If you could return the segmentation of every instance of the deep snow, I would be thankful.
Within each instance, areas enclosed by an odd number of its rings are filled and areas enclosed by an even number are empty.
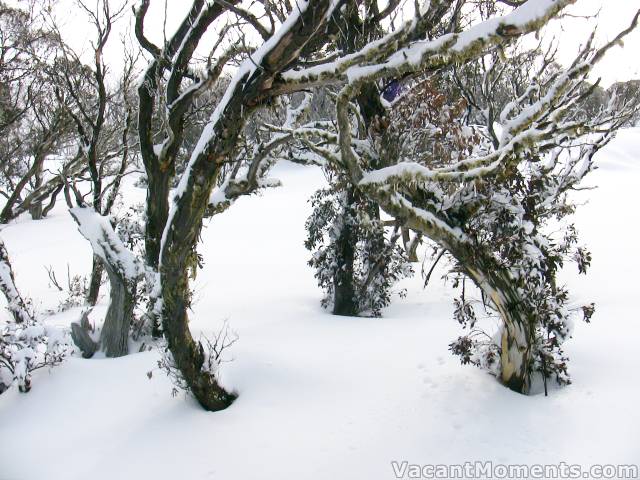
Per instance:
[[[577,303],[595,301],[598,309],[591,325],[579,324],[567,347],[574,384],[542,396],[523,397],[508,390],[477,368],[460,366],[446,346],[461,333],[452,317],[451,292],[435,273],[427,290],[422,289],[420,275],[402,283],[408,290],[407,299],[396,299],[381,319],[332,317],[319,307],[320,295],[303,246],[304,222],[310,209],[305,199],[325,181],[318,170],[284,163],[274,171],[285,187],[267,190],[261,198],[244,198],[208,225],[203,233],[204,270],[198,274],[191,330],[212,333],[227,319],[240,338],[232,350],[233,360],[222,367],[223,383],[240,394],[238,400],[224,412],[206,413],[184,393],[172,398],[170,381],[159,370],[147,379],[159,356],[155,351],[114,359],[69,359],[60,367],[36,373],[31,393],[19,394],[15,388],[0,397],[0,480],[8,479],[281,479],[394,479],[391,460],[430,464],[492,460],[499,463],[639,464],[640,460],[639,358],[637,344],[640,333],[636,303],[640,292],[635,274],[640,270],[637,186],[640,181],[640,129],[625,130],[599,157],[600,169],[587,179],[601,188],[580,195],[590,202],[578,211],[578,227],[595,256],[589,276],[579,278],[572,269],[565,274]],[[18,286],[44,308],[55,308],[61,295],[49,287],[44,265],[52,265],[64,278],[68,261],[72,273],[89,273],[91,255],[88,242],[82,238],[69,214],[61,206],[50,219],[35,223],[23,217],[2,232],[16,271]],[[64,326],[78,315],[77,309],[48,320]],[[137,189],[133,195],[139,199],[145,194]]]

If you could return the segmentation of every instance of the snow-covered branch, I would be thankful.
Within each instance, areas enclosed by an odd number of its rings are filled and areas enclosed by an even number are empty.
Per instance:
[[[0,238],[0,288],[7,301],[7,307],[16,323],[26,323],[33,320],[33,315],[27,301],[26,302],[16,287],[14,274],[4,242]]]
[[[575,0],[529,0],[508,14],[486,20],[462,32],[445,34],[432,40],[414,39],[422,27],[421,18],[417,17],[406,22],[396,30],[376,41],[369,43],[360,51],[346,55],[332,62],[304,69],[287,71],[282,75],[283,83],[275,87],[284,91],[292,91],[332,83],[360,83],[403,74],[428,70],[437,70],[454,63],[461,64],[481,55],[497,45],[508,43],[521,36],[536,31]],[[432,12],[428,8],[423,17],[427,17]]]
[[[97,213],[92,207],[77,207],[68,210],[78,225],[80,233],[89,241],[95,254],[128,282],[137,283],[144,274],[144,268],[140,260],[127,248],[114,230],[108,218]]]
[[[44,324],[36,318],[32,311],[29,303],[19,292],[15,284],[13,270],[4,244],[0,239],[0,289],[6,298],[9,310],[13,316],[13,320],[0,327],[0,395],[14,383],[17,384],[21,392],[28,392],[31,387],[31,374],[34,370],[47,366],[53,366],[61,362],[68,352],[68,345],[64,338],[64,334],[59,329]]]

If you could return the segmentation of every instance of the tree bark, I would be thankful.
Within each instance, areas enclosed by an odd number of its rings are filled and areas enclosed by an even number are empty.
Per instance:
[[[337,258],[341,262],[338,269],[335,273],[333,282],[334,290],[334,296],[333,315],[356,316],[359,312],[354,282],[354,271],[355,251],[357,239],[353,227],[350,223],[350,216],[348,213],[353,202],[354,190],[350,187],[346,195],[346,204],[342,213],[342,224],[339,235],[336,241]]]
[[[148,172],[147,179],[148,185],[147,190],[146,209],[147,221],[145,225],[146,230],[145,237],[145,252],[147,265],[157,270],[159,261],[162,236],[167,220],[169,212],[169,202],[170,184],[172,176],[167,172],[157,170]]]
[[[43,217],[43,206],[41,202],[40,202],[32,204],[29,208],[29,212],[31,216],[32,220],[41,220]]]
[[[523,394],[529,394],[533,359],[532,350],[535,338],[535,327],[534,312],[527,311],[525,304],[518,291],[517,282],[505,269],[501,268],[491,261],[483,262],[476,250],[470,255],[450,250],[460,263],[467,274],[488,297],[498,312],[503,322],[501,334],[500,355],[500,381],[511,390]]]
[[[136,303],[136,294],[137,286],[126,280],[107,264],[104,265],[107,272],[110,283],[110,301],[101,334],[100,339],[101,346],[107,357],[118,357],[128,354],[128,343],[129,333]]]
[[[126,249],[107,217],[101,215],[92,208],[84,207],[70,209],[70,213],[78,225],[81,233],[91,244],[95,255],[99,257],[99,261],[107,272],[110,284],[110,301],[100,337],[100,344],[107,357],[122,356],[128,354],[128,338],[134,310],[136,304],[137,286],[144,270],[140,263],[131,252]]]
[[[29,212],[31,216],[32,220],[41,220],[43,217],[43,206],[41,201],[37,201],[32,203],[29,207]],[[43,162],[41,162],[35,172],[34,177],[34,184],[33,189],[37,190],[41,188],[43,183],[42,179],[43,167]]]
[[[95,306],[97,302],[102,281],[104,267],[102,262],[98,256],[94,255],[93,258],[92,269],[90,279],[89,288],[87,294],[87,303],[91,306]]]
[[[148,184],[147,189],[146,211],[147,219],[145,226],[145,254],[146,264],[154,270],[158,271],[162,236],[167,220],[169,212],[169,204],[168,200],[169,196],[172,173],[165,171],[147,169],[147,175]],[[153,338],[162,338],[161,320],[155,311],[153,302],[150,303],[147,315],[151,324]]]
[[[187,311],[191,294],[188,275],[182,259],[173,252],[166,252],[163,258],[162,279],[163,313],[162,317],[164,334],[176,365],[197,401],[207,410],[216,411],[227,408],[237,396],[228,392],[217,383],[214,373],[202,369],[205,357],[202,345],[194,340],[189,329]]]

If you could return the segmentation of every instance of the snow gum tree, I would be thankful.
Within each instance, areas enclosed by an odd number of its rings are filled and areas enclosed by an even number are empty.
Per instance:
[[[46,74],[56,49],[55,35],[45,24],[35,8],[17,8],[0,1],[0,195],[5,198],[0,214],[0,223],[7,223],[23,213],[30,212],[33,219],[37,220],[45,216],[55,203],[55,197],[61,190],[62,179],[46,178],[44,165],[48,157],[59,152],[69,140],[72,129],[72,123],[64,105],[51,100],[54,96],[55,84]],[[34,370],[59,363],[67,352],[67,345],[61,333],[54,328],[45,325],[36,313],[30,300],[21,294],[16,284],[16,276],[5,244],[0,238],[0,290],[5,298],[11,319],[0,327],[0,394],[14,384],[24,393],[31,389],[31,375]],[[75,171],[70,162],[62,161],[62,171]],[[47,198],[52,198],[47,206],[43,205]]]
[[[94,18],[98,34],[90,84],[97,89],[94,103],[76,100],[73,89],[59,90],[58,101],[71,98],[60,110],[75,128],[81,149],[59,176],[70,211],[112,281],[111,317],[115,322],[103,348],[125,354],[130,313],[139,283],[144,279],[150,299],[149,320],[165,338],[172,369],[204,408],[217,411],[230,405],[236,397],[219,383],[220,342],[194,339],[189,327],[190,283],[199,266],[198,243],[204,219],[229,208],[239,197],[279,183],[267,175],[288,141],[334,177],[334,213],[314,225],[316,240],[331,230],[337,240],[334,253],[355,269],[330,272],[322,281],[340,286],[345,312],[379,309],[389,298],[356,290],[384,290],[394,274],[382,253],[405,228],[420,233],[454,258],[458,271],[476,285],[501,322],[497,341],[480,342],[471,334],[451,346],[464,360],[493,369],[504,384],[517,392],[528,393],[534,371],[567,382],[566,361],[559,345],[569,333],[568,291],[557,282],[557,271],[569,256],[584,270],[591,257],[578,246],[576,232],[568,227],[559,237],[548,233],[550,221],[562,220],[573,209],[566,196],[593,167],[593,155],[608,142],[634,109],[625,102],[586,117],[578,109],[592,89],[584,87],[591,68],[627,31],[601,49],[588,42],[570,66],[557,70],[544,57],[520,89],[496,89],[515,40],[540,29],[575,0],[482,1],[446,0],[415,2],[413,10],[400,1],[335,0],[257,1],[192,0],[176,31],[158,42],[145,31],[145,20],[152,0],[141,0],[135,9],[135,36],[148,61],[137,85],[137,141],[146,177],[144,256],[131,252],[108,216],[111,196],[127,166],[115,169],[115,181],[106,188],[101,170],[105,153],[102,133],[107,112],[102,49],[109,35],[111,16],[107,4]],[[0,285],[20,323],[27,303],[15,295],[12,269],[2,253]],[[26,359],[32,341],[46,337],[39,329],[12,329],[9,357]],[[312,120],[306,114],[310,96],[330,87],[335,111],[328,120]],[[44,182],[33,187],[35,202],[60,189],[59,184]],[[456,317],[474,328],[474,315],[463,297]],[[491,57],[479,80],[462,72]],[[385,240],[380,208],[392,218],[392,236]],[[77,181],[75,165],[89,176],[90,193]],[[7,367],[18,380],[26,370],[11,359]],[[501,5],[483,17],[470,14],[476,7]],[[210,111],[206,122],[190,122],[203,108]],[[285,106],[284,120],[264,113]],[[364,237],[364,256],[355,254]],[[367,301],[354,305],[359,295]]]
[[[321,304],[337,315],[381,315],[381,309],[390,303],[391,289],[396,281],[411,274],[412,270],[403,250],[396,245],[401,235],[407,233],[399,223],[392,232],[385,232],[385,224],[381,218],[377,203],[343,178],[342,173],[332,168],[331,164],[324,164],[324,170],[331,187],[317,192],[311,199],[314,210],[306,224],[308,234],[305,246],[314,253],[308,264],[315,269],[317,281],[326,294]],[[380,12],[375,1],[363,6],[355,2],[347,2],[343,10],[332,26],[336,30],[334,48],[345,53],[353,53],[381,37],[383,33],[380,23],[395,11],[392,7]],[[384,111],[377,85],[371,83],[355,99],[358,113],[360,136],[367,137]]]
[[[7,223],[28,210],[34,219],[40,219],[48,213],[55,203],[55,195],[60,192],[61,181],[51,181],[45,172],[45,161],[65,147],[73,131],[73,124],[63,104],[53,101],[56,84],[47,74],[57,51],[57,41],[54,33],[46,24],[36,7],[25,9],[9,6],[0,1],[0,194],[5,200],[0,211],[0,223]],[[48,206],[44,203],[48,198],[52,198]]]
[[[202,342],[194,340],[189,330],[187,313],[190,303],[189,272],[197,268],[197,243],[203,220],[211,204],[229,205],[238,193],[260,186],[261,164],[266,156],[256,150],[245,173],[226,183],[219,181],[224,165],[236,160],[237,147],[242,143],[243,130],[252,113],[270,103],[278,94],[287,93],[275,90],[274,86],[283,71],[294,66],[310,51],[322,48],[324,30],[339,2],[324,1],[298,2],[294,8],[276,9],[273,2],[263,2],[249,11],[232,2],[215,2],[193,1],[187,16],[172,37],[162,46],[155,45],[144,33],[144,20],[150,0],[143,0],[136,11],[136,36],[151,58],[138,90],[139,100],[138,132],[141,152],[148,179],[146,245],[146,263],[153,273],[155,309],[175,365],[195,397],[206,409],[219,410],[229,405],[235,397],[219,385],[214,373],[207,369],[209,353]],[[211,88],[220,78],[224,66],[231,58],[238,58],[240,64],[200,136],[174,194],[169,193],[177,154],[183,142],[185,116],[196,98]],[[222,23],[231,14],[257,31],[263,43],[244,52],[226,44],[232,31]],[[203,36],[210,29],[215,29],[220,39],[209,56],[204,69],[193,68],[194,54]],[[157,108],[165,120],[160,131],[154,131],[153,115]],[[212,192],[218,183],[224,186],[212,200]]]
[[[305,246],[314,253],[309,263],[316,271],[315,276],[325,293],[322,304],[325,308],[332,308],[334,315],[364,315],[381,316],[381,309],[389,305],[392,288],[396,282],[412,273],[411,266],[402,247],[398,243],[402,233],[400,224],[395,225],[390,233],[385,236],[385,225],[380,218],[378,206],[355,188],[341,188],[344,184],[334,180],[331,187],[316,192],[311,199],[314,210],[306,222],[307,236]]]
[[[130,134],[133,118],[132,103],[129,97],[135,60],[134,55],[124,50],[122,78],[112,86],[108,74],[108,69],[104,59],[104,51],[112,35],[113,24],[122,16],[127,4],[122,4],[113,10],[109,2],[98,2],[93,10],[80,1],[77,5],[90,20],[95,34],[95,40],[92,44],[92,64],[85,65],[79,55],[65,43],[53,20],[51,22],[58,41],[58,50],[50,75],[56,83],[55,96],[73,121],[79,161],[85,166],[88,178],[89,193],[82,193],[85,184],[75,178],[65,178],[64,194],[72,216],[78,225],[81,233],[90,243],[94,252],[87,301],[91,307],[96,304],[105,269],[110,285],[109,305],[98,343],[93,342],[89,334],[87,322],[72,325],[73,338],[87,358],[101,346],[108,357],[127,355],[129,334],[138,295],[138,284],[143,275],[143,268],[125,257],[126,251],[114,229],[115,222],[111,214],[119,194],[120,185],[131,163]]]
[[[582,87],[592,67],[619,39],[597,50],[590,40],[569,68],[549,72],[545,61],[541,71],[493,117],[502,125],[499,134],[491,122],[482,128],[484,140],[476,144],[468,138],[451,155],[432,157],[427,152],[422,159],[367,147],[369,140],[359,137],[354,105],[358,96],[374,82],[414,76],[435,76],[506,48],[522,35],[539,29],[572,1],[529,0],[513,10],[462,26],[461,2],[431,2],[416,11],[415,17],[381,39],[325,65],[286,73],[285,80],[297,86],[336,82],[343,85],[336,99],[337,128],[312,126],[298,130],[295,135],[312,150],[341,171],[394,218],[438,244],[456,260],[462,273],[477,285],[502,322],[498,339],[483,357],[486,362],[492,361],[498,377],[509,389],[528,394],[534,369],[565,382],[566,362],[558,346],[569,333],[570,315],[566,290],[557,284],[556,273],[567,255],[573,255],[582,270],[588,265],[588,255],[576,248],[576,237],[570,228],[560,240],[549,236],[545,227],[551,218],[562,217],[571,207],[566,204],[566,195],[593,167],[593,155],[608,142],[633,109],[606,110],[595,118],[581,118],[572,108],[590,92]],[[450,19],[451,28],[434,32],[424,28],[434,17]],[[467,339],[453,347],[464,356],[477,345]],[[476,135],[454,116],[451,120],[460,124],[456,129],[468,137]],[[386,122],[380,121],[379,139],[393,133]],[[636,26],[637,17],[621,37]]]

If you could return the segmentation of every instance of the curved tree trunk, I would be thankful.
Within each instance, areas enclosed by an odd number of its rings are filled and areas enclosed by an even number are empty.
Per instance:
[[[99,343],[94,342],[89,334],[91,328],[87,318],[88,311],[84,313],[81,322],[72,324],[72,339],[82,352],[84,358],[91,358],[100,346],[107,357],[120,357],[128,354],[128,339],[137,299],[137,287],[136,283],[129,281],[106,263],[105,268],[110,284],[110,298],[108,308],[100,335]]]
[[[524,332],[516,323],[505,323],[501,337],[501,382],[510,389],[516,392],[528,395],[530,387],[530,375],[532,363],[531,348],[531,343],[528,341]]]
[[[515,281],[511,280],[506,283],[501,280],[491,282],[496,294],[492,297],[492,301],[498,310],[504,323],[501,334],[501,343],[500,347],[501,363],[500,379],[502,383],[510,389],[519,393],[528,394],[530,387],[530,377],[532,369],[532,349],[534,338],[535,327],[526,311],[522,308],[523,303],[515,287]]]
[[[164,334],[176,366],[196,399],[206,410],[217,411],[227,408],[235,399],[236,395],[228,392],[220,386],[213,373],[203,369],[205,357],[202,345],[194,340],[189,330],[187,310],[191,293],[189,287],[188,271],[184,262],[179,260],[179,254],[175,256],[170,253],[164,254],[162,272],[163,324]]]
[[[47,206],[43,208],[42,215],[45,218],[48,214],[55,206],[58,194],[61,192],[64,187],[65,186],[61,183],[55,187],[52,191],[50,195],[50,199],[48,204]]]
[[[524,394],[529,394],[533,357],[533,347],[535,339],[535,312],[528,312],[518,290],[517,281],[506,269],[495,262],[495,260],[470,244],[457,238],[448,231],[442,229],[426,216],[419,216],[410,208],[400,202],[388,191],[371,189],[367,191],[389,215],[407,220],[407,224],[412,230],[422,233],[448,251],[458,261],[465,273],[483,292],[496,308],[503,322],[501,334],[500,357],[501,361],[500,372],[500,381],[511,390]]]
[[[86,310],[82,312],[80,322],[71,322],[71,337],[75,345],[81,350],[83,358],[91,358],[99,348],[99,343],[94,341],[90,334],[93,330],[88,318],[90,310]]]
[[[25,188],[33,178],[38,176],[42,170],[43,164],[51,146],[53,141],[53,137],[50,131],[46,139],[39,145],[35,153],[33,163],[29,169],[17,183],[0,213],[0,223],[7,223],[17,217],[18,213],[14,209],[21,201],[20,199]]]
[[[173,201],[170,218],[162,212],[154,214],[154,205],[159,201],[168,211],[168,194],[154,199],[149,188],[147,198],[147,222],[159,220],[152,228],[147,228],[147,257],[155,250],[160,254],[157,261],[161,294],[157,304],[162,306],[162,322],[164,334],[176,365],[190,390],[205,409],[218,410],[226,408],[236,396],[226,392],[217,382],[213,372],[203,369],[206,355],[201,344],[194,341],[189,331],[187,313],[190,297],[188,278],[189,268],[195,267],[194,257],[203,219],[222,166],[234,160],[232,156],[247,120],[254,110],[268,103],[276,94],[272,91],[277,74],[293,63],[316,36],[324,35],[326,25],[336,5],[328,0],[318,0],[307,4],[293,20],[282,25],[283,31],[275,35],[265,44],[255,69],[240,69],[216,109],[217,114],[201,133],[197,149],[192,151],[188,169],[183,175],[178,192]],[[181,147],[185,114],[198,94],[210,88],[222,71],[223,63],[218,64],[220,73],[208,73],[211,78],[185,95],[179,87],[194,51],[209,26],[225,10],[214,3],[208,3],[205,11],[202,2],[195,2],[189,15],[169,42],[163,56],[176,57],[165,89],[171,105],[168,117],[172,137],[161,151],[156,153],[153,131],[153,111],[158,92],[158,79],[163,77],[159,53],[146,71],[145,80],[138,89],[139,100],[138,136],[148,178],[173,169],[177,153]],[[141,33],[148,2],[143,2],[136,15],[137,36],[142,45],[149,44]]]
[[[107,272],[110,283],[110,301],[101,334],[100,339],[101,346],[107,357],[118,357],[128,354],[128,343],[129,333],[133,317],[134,310],[136,303],[136,294],[137,286],[129,282],[107,264],[104,265]]]
[[[81,233],[91,244],[94,252],[107,272],[110,283],[110,302],[101,334],[100,343],[107,357],[122,356],[128,354],[128,338],[134,310],[136,304],[137,286],[140,279],[143,275],[144,269],[130,251],[128,251],[114,230],[108,218],[97,213],[93,208],[80,207],[70,209],[71,214],[78,225]],[[91,354],[87,351],[83,351],[87,355]]]
[[[471,257],[458,253],[452,252],[469,276],[491,301],[498,312],[503,322],[501,333],[500,354],[500,381],[511,390],[523,394],[528,394],[531,384],[532,358],[532,349],[535,338],[535,326],[533,318],[533,312],[528,312],[517,289],[517,282],[508,272],[489,261],[485,264],[477,258],[478,251]]]
[[[29,307],[19,292],[15,284],[15,278],[12,266],[4,242],[0,238],[0,290],[6,298],[7,303],[7,307],[13,318],[16,323],[27,323],[32,317]]]

